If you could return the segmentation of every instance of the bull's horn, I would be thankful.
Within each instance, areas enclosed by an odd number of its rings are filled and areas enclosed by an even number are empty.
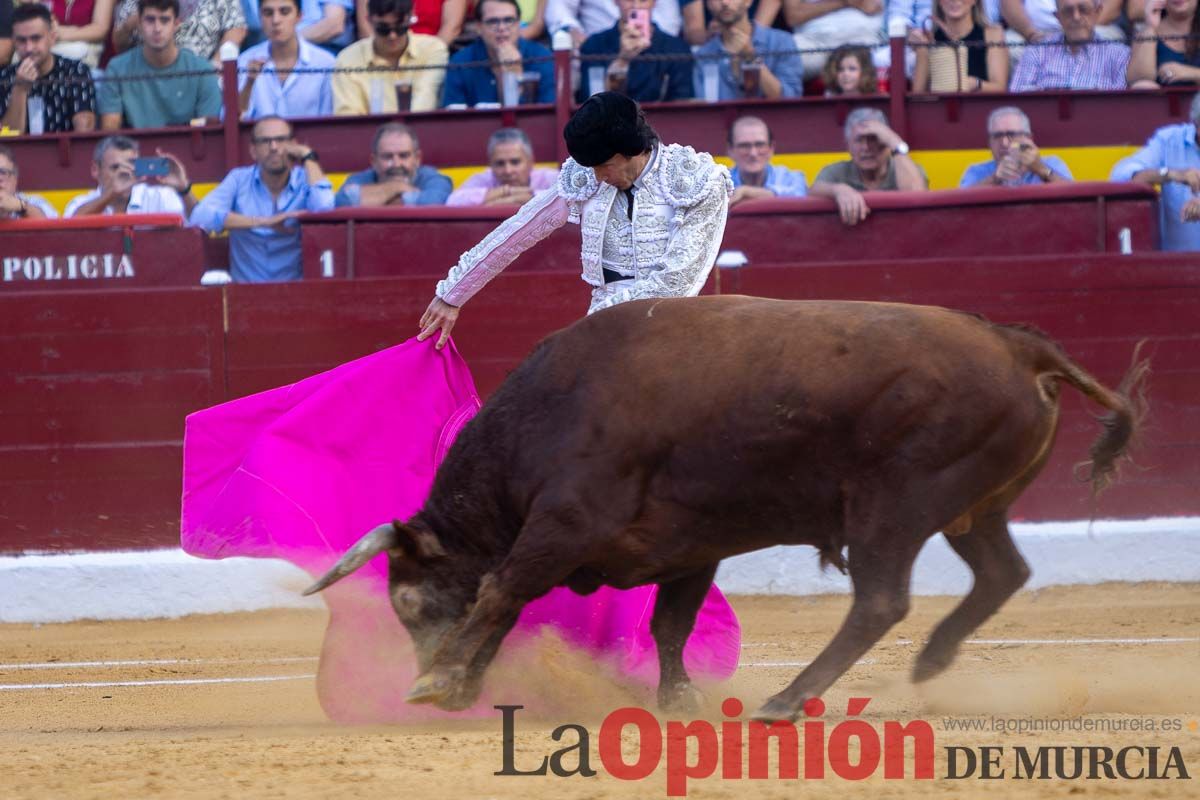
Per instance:
[[[387,523],[372,530],[360,539],[351,549],[347,551],[329,571],[311,586],[301,593],[306,596],[319,592],[358,569],[379,553],[398,546],[396,531],[393,523]]]

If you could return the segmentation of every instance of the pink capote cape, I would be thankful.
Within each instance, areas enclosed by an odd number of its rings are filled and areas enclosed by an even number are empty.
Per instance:
[[[186,418],[181,543],[187,553],[206,558],[241,556],[285,559],[317,577],[366,532],[387,519],[406,519],[422,507],[437,468],[455,437],[481,406],[469,372],[452,343],[441,351],[414,339],[299,382],[193,413]],[[387,598],[387,558],[383,554],[323,594],[331,611],[318,674],[319,701],[332,720],[349,723],[386,722],[425,719],[445,713],[429,707],[408,705],[402,701],[417,671],[407,634],[396,618]],[[604,587],[586,598],[562,587],[527,606],[500,653],[519,647],[544,625],[552,626],[564,641],[606,662],[628,678],[653,685],[658,678],[656,648],[649,629],[656,586],[621,591]],[[685,650],[685,663],[692,677],[724,680],[734,672],[739,657],[740,631],[736,617],[719,590],[711,588]],[[512,700],[485,695],[471,712],[493,714],[492,703]],[[517,702],[537,699],[536,686],[531,693]]]

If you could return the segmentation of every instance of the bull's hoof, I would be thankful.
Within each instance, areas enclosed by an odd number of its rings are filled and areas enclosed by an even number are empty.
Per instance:
[[[912,679],[913,683],[920,683],[932,679],[946,670],[954,661],[956,654],[955,650],[939,653],[930,653],[927,649],[919,655],[913,668]]]
[[[799,712],[788,703],[777,697],[773,697],[769,700],[751,716],[751,720],[768,724],[773,722],[782,721],[793,722],[799,717]]]
[[[660,687],[658,694],[658,705],[661,710],[687,715],[695,715],[700,709],[705,695],[690,682],[682,682],[669,687]]]
[[[407,703],[418,704],[439,704],[445,700],[450,692],[450,681],[436,673],[426,673],[415,680],[405,699]]]

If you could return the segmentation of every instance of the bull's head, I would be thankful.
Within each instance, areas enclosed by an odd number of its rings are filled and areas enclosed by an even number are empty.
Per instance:
[[[348,550],[330,570],[302,594],[309,595],[321,591],[364,565],[382,551],[389,555],[389,596],[397,616],[409,633],[415,648],[420,674],[427,672],[439,645],[450,630],[463,620],[474,598],[472,588],[457,580],[453,564],[434,533],[420,524],[408,525],[396,521],[373,529]]]

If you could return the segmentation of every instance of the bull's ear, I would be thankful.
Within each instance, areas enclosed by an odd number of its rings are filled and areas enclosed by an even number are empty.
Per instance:
[[[397,520],[392,522],[396,535],[396,547],[402,552],[404,556],[415,561],[427,561],[447,556],[435,533],[424,528],[413,527]]]

